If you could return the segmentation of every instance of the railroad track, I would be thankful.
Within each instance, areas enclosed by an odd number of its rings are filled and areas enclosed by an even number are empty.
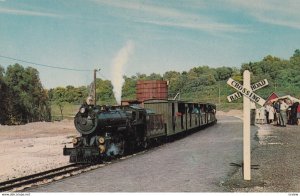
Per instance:
[[[119,162],[135,156],[138,155],[144,154],[145,152],[150,151],[156,148],[156,147],[150,149],[137,152],[133,154],[114,159],[108,162],[106,162],[95,164],[72,164],[53,169],[34,174],[26,176],[13,179],[6,181],[0,182],[0,192],[4,192],[11,191],[9,192],[21,191],[27,188],[32,188],[33,186],[37,186],[49,183],[53,181],[60,180],[67,177],[72,176],[88,171],[103,167],[110,164]]]
[[[122,161],[135,156],[143,154],[150,151],[150,152],[165,145],[167,143],[160,145],[155,145],[148,149],[144,150],[140,150],[132,154],[114,159],[108,162],[106,162],[95,164],[72,164],[53,169],[34,174],[18,178],[13,179],[6,181],[0,182],[0,192],[10,191],[14,192],[15,191],[21,191],[27,188],[30,188],[34,186],[37,186],[49,183],[53,181],[56,181],[67,177],[72,176],[88,171],[103,167],[112,163],[114,163]]]
[[[34,174],[2,182],[0,182],[0,192],[11,191],[19,191],[32,186],[34,185],[43,184],[50,182],[54,180],[63,179],[64,175],[68,176],[72,175],[73,172],[75,172],[86,169],[87,168],[92,166],[87,164],[83,165],[75,164],[71,164],[69,165],[68,165],[53,169]]]

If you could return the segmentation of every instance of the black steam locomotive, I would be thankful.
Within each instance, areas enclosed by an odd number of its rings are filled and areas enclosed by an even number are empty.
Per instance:
[[[97,162],[109,158],[123,155],[126,153],[130,153],[137,149],[146,148],[153,142],[164,141],[168,138],[181,134],[187,133],[192,130],[198,130],[202,127],[213,124],[217,121],[215,116],[216,110],[216,106],[208,103],[195,103],[172,100],[148,100],[143,103],[144,107],[134,105],[128,106],[118,106],[114,107],[82,105],[75,117],[74,123],[77,130],[81,135],[72,139],[73,147],[69,148],[65,147],[62,154],[70,156],[70,162],[78,163]]]

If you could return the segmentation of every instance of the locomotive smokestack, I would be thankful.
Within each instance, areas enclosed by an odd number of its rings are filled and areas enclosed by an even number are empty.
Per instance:
[[[121,102],[122,86],[124,81],[123,79],[124,71],[124,67],[128,61],[130,55],[133,53],[134,49],[134,43],[130,40],[128,41],[127,41],[125,45],[118,53],[113,60],[112,65],[111,76],[112,74],[112,83],[114,90],[115,97],[117,101],[118,104],[121,104]]]

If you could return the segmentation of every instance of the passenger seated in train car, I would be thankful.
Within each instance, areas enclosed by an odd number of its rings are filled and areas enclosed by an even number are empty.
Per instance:
[[[109,107],[105,105],[103,105],[100,107],[101,111],[105,112],[103,111],[109,111]]]
[[[195,107],[192,112],[192,113],[196,114],[200,114],[200,112],[199,108]]]
[[[205,113],[205,106],[203,105],[201,105],[200,111],[201,115],[203,113]]]

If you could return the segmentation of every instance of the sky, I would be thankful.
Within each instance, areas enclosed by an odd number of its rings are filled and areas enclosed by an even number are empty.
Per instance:
[[[300,0],[253,0],[249,1],[243,0],[120,0],[0,0],[0,56],[13,58],[45,65],[77,70],[62,70],[18,61],[0,57],[0,65],[6,68],[10,64],[20,63],[25,66],[35,67],[39,71],[42,84],[46,88],[71,85],[78,86],[90,84],[93,78],[93,69],[102,69],[97,72],[97,77],[111,80],[124,75],[130,76],[140,73],[150,74],[154,72],[162,74],[167,71],[187,71],[193,67],[205,65],[212,67],[228,66],[233,67],[239,67],[244,63],[259,61],[265,56],[270,55],[285,59],[293,55],[294,51],[300,48]]]

